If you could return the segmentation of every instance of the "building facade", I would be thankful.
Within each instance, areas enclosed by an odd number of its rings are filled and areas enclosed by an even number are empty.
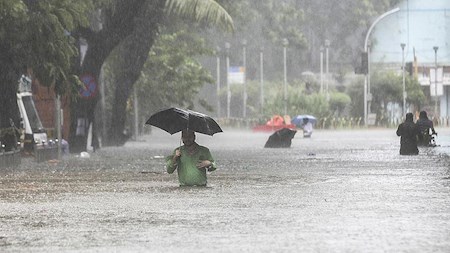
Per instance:
[[[398,11],[382,19],[375,27],[370,37],[370,59],[372,64],[380,64],[397,65],[400,70],[404,58],[405,63],[412,63],[413,70],[417,75],[418,80],[429,95],[434,102],[437,97],[438,104],[437,117],[442,118],[450,118],[450,0],[405,0],[400,3]],[[406,44],[402,50],[401,44]],[[434,110],[429,113],[434,116]],[[437,66],[437,74],[435,71]]]

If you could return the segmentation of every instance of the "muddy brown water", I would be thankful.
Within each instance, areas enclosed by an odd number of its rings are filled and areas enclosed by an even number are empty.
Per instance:
[[[176,175],[165,174],[163,156],[168,154],[180,143],[179,134],[171,135],[156,129],[149,135],[121,147],[103,148],[86,159],[71,155],[56,163],[37,163],[25,158],[20,167],[0,170],[0,252],[450,252],[450,128],[437,129],[439,148],[421,148],[418,156],[398,156],[399,142],[394,129],[315,131],[311,139],[304,139],[298,132],[290,149],[263,149],[264,144],[270,133],[256,133],[226,129],[213,137],[197,134],[198,143],[209,147],[218,163],[218,170],[208,175],[208,187],[178,187]]]

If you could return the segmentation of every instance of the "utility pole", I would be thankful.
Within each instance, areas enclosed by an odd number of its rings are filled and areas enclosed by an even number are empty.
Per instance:
[[[227,79],[226,77],[227,83],[227,118],[230,118],[230,111],[231,93],[230,86],[229,73],[229,69],[230,65],[229,61],[229,57],[230,43],[226,42],[225,44],[226,54],[226,73]]]
[[[435,46],[433,48],[435,52],[435,100],[434,117],[437,118],[438,116],[438,97],[439,99],[437,86],[438,84],[438,79],[437,71],[438,73],[437,56],[437,52],[438,48],[439,47]]]
[[[244,83],[243,100],[243,116],[244,120],[246,118],[247,100],[247,91],[246,80],[247,74],[246,76],[247,71],[246,66],[246,50],[247,40],[244,39],[242,42],[243,48],[243,59],[244,77]]]
[[[283,51],[284,73],[284,115],[287,115],[287,72],[286,53],[286,49],[288,45],[288,40],[285,38],[283,38],[282,43],[283,47]]]
[[[220,93],[220,49],[221,51],[220,47],[217,47],[216,50],[216,81],[217,89],[216,87],[217,103],[217,117],[220,118],[221,116],[221,112]]]
[[[405,57],[404,50],[406,45],[405,43],[401,43],[400,45],[402,49],[402,72],[403,96],[403,115],[406,115],[407,110],[406,109],[406,95],[405,78]]]

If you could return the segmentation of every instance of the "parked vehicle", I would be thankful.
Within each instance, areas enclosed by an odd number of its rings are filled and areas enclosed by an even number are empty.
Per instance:
[[[47,134],[45,129],[43,126],[33,100],[31,86],[31,79],[23,74],[19,81],[19,88],[17,94],[17,101],[21,117],[21,124],[20,128],[22,132],[21,135],[21,149],[27,154],[34,154],[38,160],[38,161],[50,159],[57,148],[53,140],[48,140]]]

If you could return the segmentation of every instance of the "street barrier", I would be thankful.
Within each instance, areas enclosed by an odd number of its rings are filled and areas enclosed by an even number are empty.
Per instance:
[[[19,166],[21,162],[21,154],[20,150],[7,151],[6,153],[2,148],[2,150],[0,153],[0,168],[10,168]]]

